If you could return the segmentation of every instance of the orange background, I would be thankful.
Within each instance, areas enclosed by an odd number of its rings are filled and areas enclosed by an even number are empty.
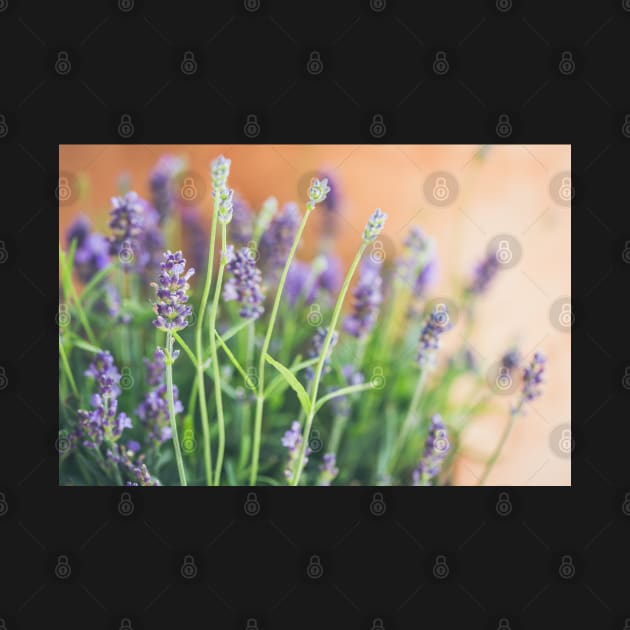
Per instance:
[[[437,241],[440,275],[431,297],[452,295],[453,278],[469,277],[472,266],[481,257],[490,238],[505,232],[519,239],[523,257],[516,267],[500,275],[480,304],[478,324],[471,342],[483,368],[489,366],[515,340],[526,355],[540,349],[548,356],[547,383],[544,395],[532,404],[528,415],[519,419],[487,483],[501,485],[570,485],[570,458],[557,454],[557,432],[570,423],[570,334],[551,325],[549,311],[554,300],[570,294],[570,208],[560,204],[549,188],[558,173],[570,171],[570,147],[566,145],[497,146],[489,147],[445,145],[435,146],[300,145],[164,146],[65,145],[60,147],[60,173],[71,190],[71,198],[60,203],[60,238],[80,210],[92,217],[97,230],[106,231],[110,197],[117,194],[120,174],[128,175],[132,188],[142,196],[148,196],[148,175],[161,155],[169,154],[186,158],[188,172],[197,193],[200,208],[210,218],[209,162],[220,153],[232,159],[230,185],[256,209],[271,194],[282,203],[293,200],[302,202],[309,178],[324,168],[334,174],[341,197],[341,225],[335,246],[347,265],[355,252],[367,217],[379,206],[389,215],[382,240],[388,257],[396,255],[410,225],[416,223]],[[465,433],[465,447],[456,469],[456,483],[475,484],[483,466],[479,460],[491,454],[505,423],[505,413],[481,418]],[[438,207],[428,202],[423,187],[426,178],[436,171],[448,171],[458,184],[458,193],[450,205]],[[313,213],[298,257],[308,260],[315,253],[322,214]],[[498,404],[507,411],[508,401],[501,397]]]

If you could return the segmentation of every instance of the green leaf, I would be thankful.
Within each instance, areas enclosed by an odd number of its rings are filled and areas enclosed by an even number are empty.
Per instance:
[[[281,373],[284,378],[296,393],[300,403],[306,415],[310,414],[311,404],[310,399],[305,389],[290,370],[288,368],[272,358],[267,352],[265,355],[265,360]]]
[[[73,346],[77,347],[86,351],[94,353],[98,353],[102,351],[102,349],[94,345],[90,344],[77,336],[73,334],[72,338],[72,342]]]

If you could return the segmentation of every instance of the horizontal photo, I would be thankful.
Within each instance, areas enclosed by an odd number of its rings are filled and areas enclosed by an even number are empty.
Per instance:
[[[571,151],[569,145],[123,145],[62,145],[59,149],[59,484],[65,486],[565,486],[571,484],[571,218]]]

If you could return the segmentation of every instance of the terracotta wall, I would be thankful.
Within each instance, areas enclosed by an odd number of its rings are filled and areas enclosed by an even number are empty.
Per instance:
[[[115,194],[121,174],[126,173],[138,194],[147,195],[147,175],[160,156],[166,153],[185,157],[202,209],[210,215],[208,163],[220,152],[233,159],[230,185],[256,207],[269,195],[275,195],[281,202],[302,199],[309,177],[322,168],[334,173],[340,188],[343,226],[338,235],[337,250],[347,263],[356,250],[365,221],[375,207],[381,207],[389,216],[383,239],[386,255],[395,255],[409,225],[415,222],[436,239],[440,258],[440,278],[434,294],[449,297],[453,278],[468,273],[492,237],[505,233],[517,238],[523,253],[518,266],[501,275],[481,305],[480,323],[473,339],[474,348],[483,365],[490,365],[510,343],[517,341],[526,354],[539,348],[549,356],[548,383],[544,396],[533,404],[528,416],[520,418],[488,482],[509,485],[547,485],[570,484],[570,460],[557,445],[564,425],[570,424],[570,333],[551,323],[549,310],[556,299],[570,295],[570,205],[557,192],[562,176],[570,171],[570,147],[565,145],[499,146],[353,146],[349,145],[203,146],[107,146],[84,145],[60,147],[60,171],[72,191],[69,199],[60,202],[60,238],[80,209],[94,218],[97,228],[105,229],[110,197]],[[475,458],[485,456],[493,449],[506,417],[487,417],[470,429],[457,473],[459,483],[475,483],[481,467]],[[425,184],[435,171],[445,171],[451,200],[443,206],[432,203]],[[318,221],[313,221],[306,233],[300,256],[308,259],[317,242]]]

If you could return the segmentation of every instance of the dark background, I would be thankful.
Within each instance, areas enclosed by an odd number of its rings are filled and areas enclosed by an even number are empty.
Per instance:
[[[42,3],[0,0],[0,158],[2,190],[0,266],[2,329],[0,345],[0,628],[123,628],[183,627],[274,628],[523,628],[629,628],[630,480],[628,465],[630,379],[623,381],[630,357],[627,331],[630,223],[627,194],[630,141],[630,3],[626,1],[572,2],[480,1],[455,2],[349,1],[144,2],[137,0]],[[256,489],[254,516],[244,510],[247,488],[131,490],[132,510],[119,510],[121,490],[57,488],[57,248],[57,146],[76,143],[156,142],[571,143],[573,147],[573,409],[573,488],[509,488],[510,512],[496,509],[500,488],[383,488],[384,509],[372,510],[373,492],[368,488]],[[193,75],[182,72],[181,61],[191,49],[198,64]],[[259,134],[251,139],[243,127],[252,113],[258,118]],[[498,117],[507,113],[512,127],[509,136],[497,133]],[[121,115],[130,115],[131,127],[120,132]],[[435,65],[437,52],[446,54],[447,66]],[[187,556],[192,556],[194,571],[181,570]],[[386,128],[372,132],[375,114]]]

